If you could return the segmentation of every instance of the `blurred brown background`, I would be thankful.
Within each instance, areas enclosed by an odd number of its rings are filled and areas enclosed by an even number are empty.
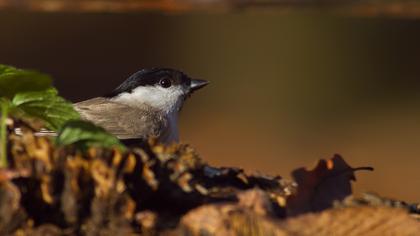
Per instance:
[[[420,202],[420,20],[399,18],[343,16],[308,10],[275,11],[241,11],[210,13],[187,12],[168,14],[155,12],[127,13],[55,13],[2,10],[0,14],[0,63],[34,69],[51,74],[62,94],[73,102],[107,93],[139,68],[159,66],[173,67],[183,70],[192,76],[210,80],[212,85],[197,93],[187,103],[181,117],[181,135],[183,140],[192,144],[207,161],[215,165],[239,166],[251,171],[259,171],[289,177],[290,171],[300,166],[313,167],[318,159],[331,157],[335,153],[340,153],[353,166],[372,165],[376,170],[371,173],[359,173],[355,191],[375,191],[385,196]]]

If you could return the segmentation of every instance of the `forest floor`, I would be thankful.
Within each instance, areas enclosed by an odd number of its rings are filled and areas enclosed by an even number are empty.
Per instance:
[[[36,137],[30,129],[23,127],[20,135],[11,132],[18,124],[9,121],[8,150],[9,168],[0,170],[0,235],[214,235],[416,235],[420,230],[420,205],[384,198],[374,194],[365,194],[353,197],[351,183],[358,171],[373,171],[372,167],[350,167],[339,154],[327,160],[320,160],[314,169],[298,168],[292,172],[293,180],[288,180],[278,176],[268,176],[260,174],[251,174],[241,169],[209,166],[190,146],[181,144],[163,147],[152,140],[142,148],[133,148],[123,152],[118,150],[92,147],[83,152],[72,146],[58,147],[47,137]]]

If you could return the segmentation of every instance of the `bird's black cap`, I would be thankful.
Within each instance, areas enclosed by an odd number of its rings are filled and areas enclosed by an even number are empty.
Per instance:
[[[184,84],[190,87],[191,83],[191,78],[182,72],[181,71],[169,68],[153,68],[151,69],[143,69],[133,74],[126,80],[114,90],[110,93],[107,94],[103,97],[113,97],[117,96],[122,93],[126,92],[130,92],[136,88],[140,86],[153,86],[159,83],[162,79],[166,78],[170,80],[172,85]]]

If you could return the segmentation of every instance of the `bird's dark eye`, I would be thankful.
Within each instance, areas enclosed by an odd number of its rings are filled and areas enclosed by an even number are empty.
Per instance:
[[[163,88],[167,88],[171,86],[171,82],[170,79],[166,78],[162,79],[159,81],[159,83]]]

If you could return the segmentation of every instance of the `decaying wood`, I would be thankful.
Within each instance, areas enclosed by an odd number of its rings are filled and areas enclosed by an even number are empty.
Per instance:
[[[357,207],[328,210],[317,214],[311,213],[282,222],[280,226],[284,235],[292,235],[307,236],[314,235],[325,236],[334,235],[338,236],[359,235],[417,235],[420,231],[420,223],[416,220],[408,215],[403,209],[383,207],[362,206],[364,207]]]

